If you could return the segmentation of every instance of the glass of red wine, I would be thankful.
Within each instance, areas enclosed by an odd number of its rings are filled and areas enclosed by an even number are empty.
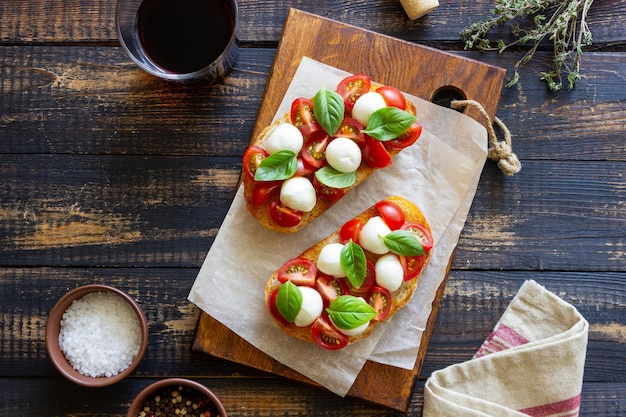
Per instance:
[[[238,11],[236,0],[118,0],[116,18],[119,41],[133,61],[141,68],[151,74],[170,81],[189,82],[196,81],[215,82],[223,78],[234,66],[238,53],[236,38]]]

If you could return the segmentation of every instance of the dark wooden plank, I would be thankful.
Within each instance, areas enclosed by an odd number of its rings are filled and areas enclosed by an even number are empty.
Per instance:
[[[336,20],[404,39],[432,44],[436,42],[455,43],[457,48],[461,46],[460,31],[471,23],[483,20],[492,13],[493,2],[489,0],[446,2],[440,2],[440,6],[426,16],[415,21],[409,20],[399,1],[374,0],[356,3],[345,0],[325,0],[312,3],[288,0],[273,0],[261,3],[250,0],[239,0],[240,20],[239,39],[245,43],[276,43],[278,39],[289,8],[294,7]],[[15,43],[31,42],[52,43],[100,42],[114,43],[118,40],[115,28],[115,0],[104,0],[89,2],[54,0],[5,0],[0,5],[0,15],[4,18],[0,30],[0,42]],[[625,4],[620,0],[608,0],[593,3],[588,22],[597,45],[624,44],[625,22],[616,17],[625,12]],[[493,33],[495,38],[508,35],[508,28]]]
[[[0,257],[3,265],[54,265],[173,266],[196,267],[201,264],[227,211],[239,177],[240,158],[229,158],[104,155],[0,155]],[[511,178],[503,177],[492,163],[488,163],[483,175],[454,259],[453,269],[474,269],[609,271],[625,271],[623,247],[625,230],[623,173],[626,169],[624,162],[523,161],[525,165],[521,173]]]
[[[223,83],[214,86],[186,88],[158,81],[135,67],[119,48],[93,47],[0,47],[0,138],[0,153],[138,154],[240,156],[250,139],[276,50],[249,48],[244,49],[234,70]],[[521,71],[522,79],[517,86],[502,89],[497,116],[503,120],[512,133],[514,149],[521,159],[557,160],[583,158],[587,160],[624,160],[623,132],[626,126],[625,96],[621,87],[626,76],[626,53],[587,53],[583,65],[582,79],[574,90],[550,93],[536,73],[548,67],[550,55],[543,53]],[[463,52],[458,55],[510,69],[519,55],[513,54],[500,56],[494,53]]]
[[[143,377],[190,376],[269,378],[268,374],[191,351],[199,310],[185,299],[198,271],[193,268],[39,268],[4,268],[0,269],[0,341],[0,355],[3,359],[0,377],[29,377],[58,375],[49,361],[45,348],[44,331],[48,313],[59,297],[68,290],[89,283],[101,283],[118,287],[133,296],[143,308],[149,321],[150,335],[148,350],[135,375]],[[511,271],[463,271],[453,270],[448,280],[424,363],[421,380],[427,378],[434,370],[470,359],[491,331],[524,280],[533,279],[575,306],[590,323],[589,344],[584,378],[586,382],[626,383],[626,364],[623,359],[626,329],[626,272],[611,273]]]

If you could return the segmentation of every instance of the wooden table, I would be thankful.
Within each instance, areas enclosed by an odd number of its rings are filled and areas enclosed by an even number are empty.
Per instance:
[[[400,414],[356,399],[345,398],[190,350],[199,310],[185,298],[222,222],[238,182],[241,155],[248,144],[288,9],[292,7],[412,42],[439,48],[510,70],[519,56],[515,51],[502,55],[464,51],[458,34],[463,27],[488,15],[492,1],[446,1],[425,18],[410,22],[399,3],[393,0],[288,2],[240,0],[240,59],[231,74],[220,85],[186,88],[158,81],[136,68],[118,44],[114,23],[115,1],[7,0],[0,3],[0,308],[0,415],[122,415],[137,392],[153,380],[178,375],[202,381],[221,397],[230,416],[319,415],[385,416]],[[410,404],[409,415],[421,415],[424,381],[434,370],[469,359],[484,340],[524,280],[534,279],[577,307],[590,323],[589,342],[580,415],[618,416],[626,414],[626,206],[626,48],[626,3],[614,0],[594,4],[588,17],[595,44],[583,54],[582,80],[573,91],[549,92],[537,73],[548,68],[552,52],[549,44],[543,45],[535,59],[521,70],[522,82],[501,92],[498,115],[513,133],[514,149],[524,164],[521,173],[505,178],[494,164],[488,161],[458,246],[421,373]],[[145,358],[133,376],[114,386],[100,389],[81,388],[62,378],[50,363],[43,339],[48,311],[65,291],[86,283],[105,283],[127,291],[143,305],[150,323],[150,342]]]

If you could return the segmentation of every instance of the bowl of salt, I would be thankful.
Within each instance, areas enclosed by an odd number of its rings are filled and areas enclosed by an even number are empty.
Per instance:
[[[96,284],[90,284],[73,289],[60,298],[51,311],[48,317],[45,334],[47,351],[54,366],[62,375],[71,381],[82,386],[99,387],[108,386],[120,381],[133,372],[141,361],[147,347],[148,335],[147,320],[142,310],[135,300],[127,294],[111,286]]]

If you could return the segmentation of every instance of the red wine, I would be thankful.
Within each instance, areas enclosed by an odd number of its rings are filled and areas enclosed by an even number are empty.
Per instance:
[[[234,30],[234,18],[227,4],[222,0],[145,0],[139,8],[137,22],[138,33],[144,50],[153,62],[168,72],[177,73],[190,73],[206,67],[216,59],[228,45]]]

